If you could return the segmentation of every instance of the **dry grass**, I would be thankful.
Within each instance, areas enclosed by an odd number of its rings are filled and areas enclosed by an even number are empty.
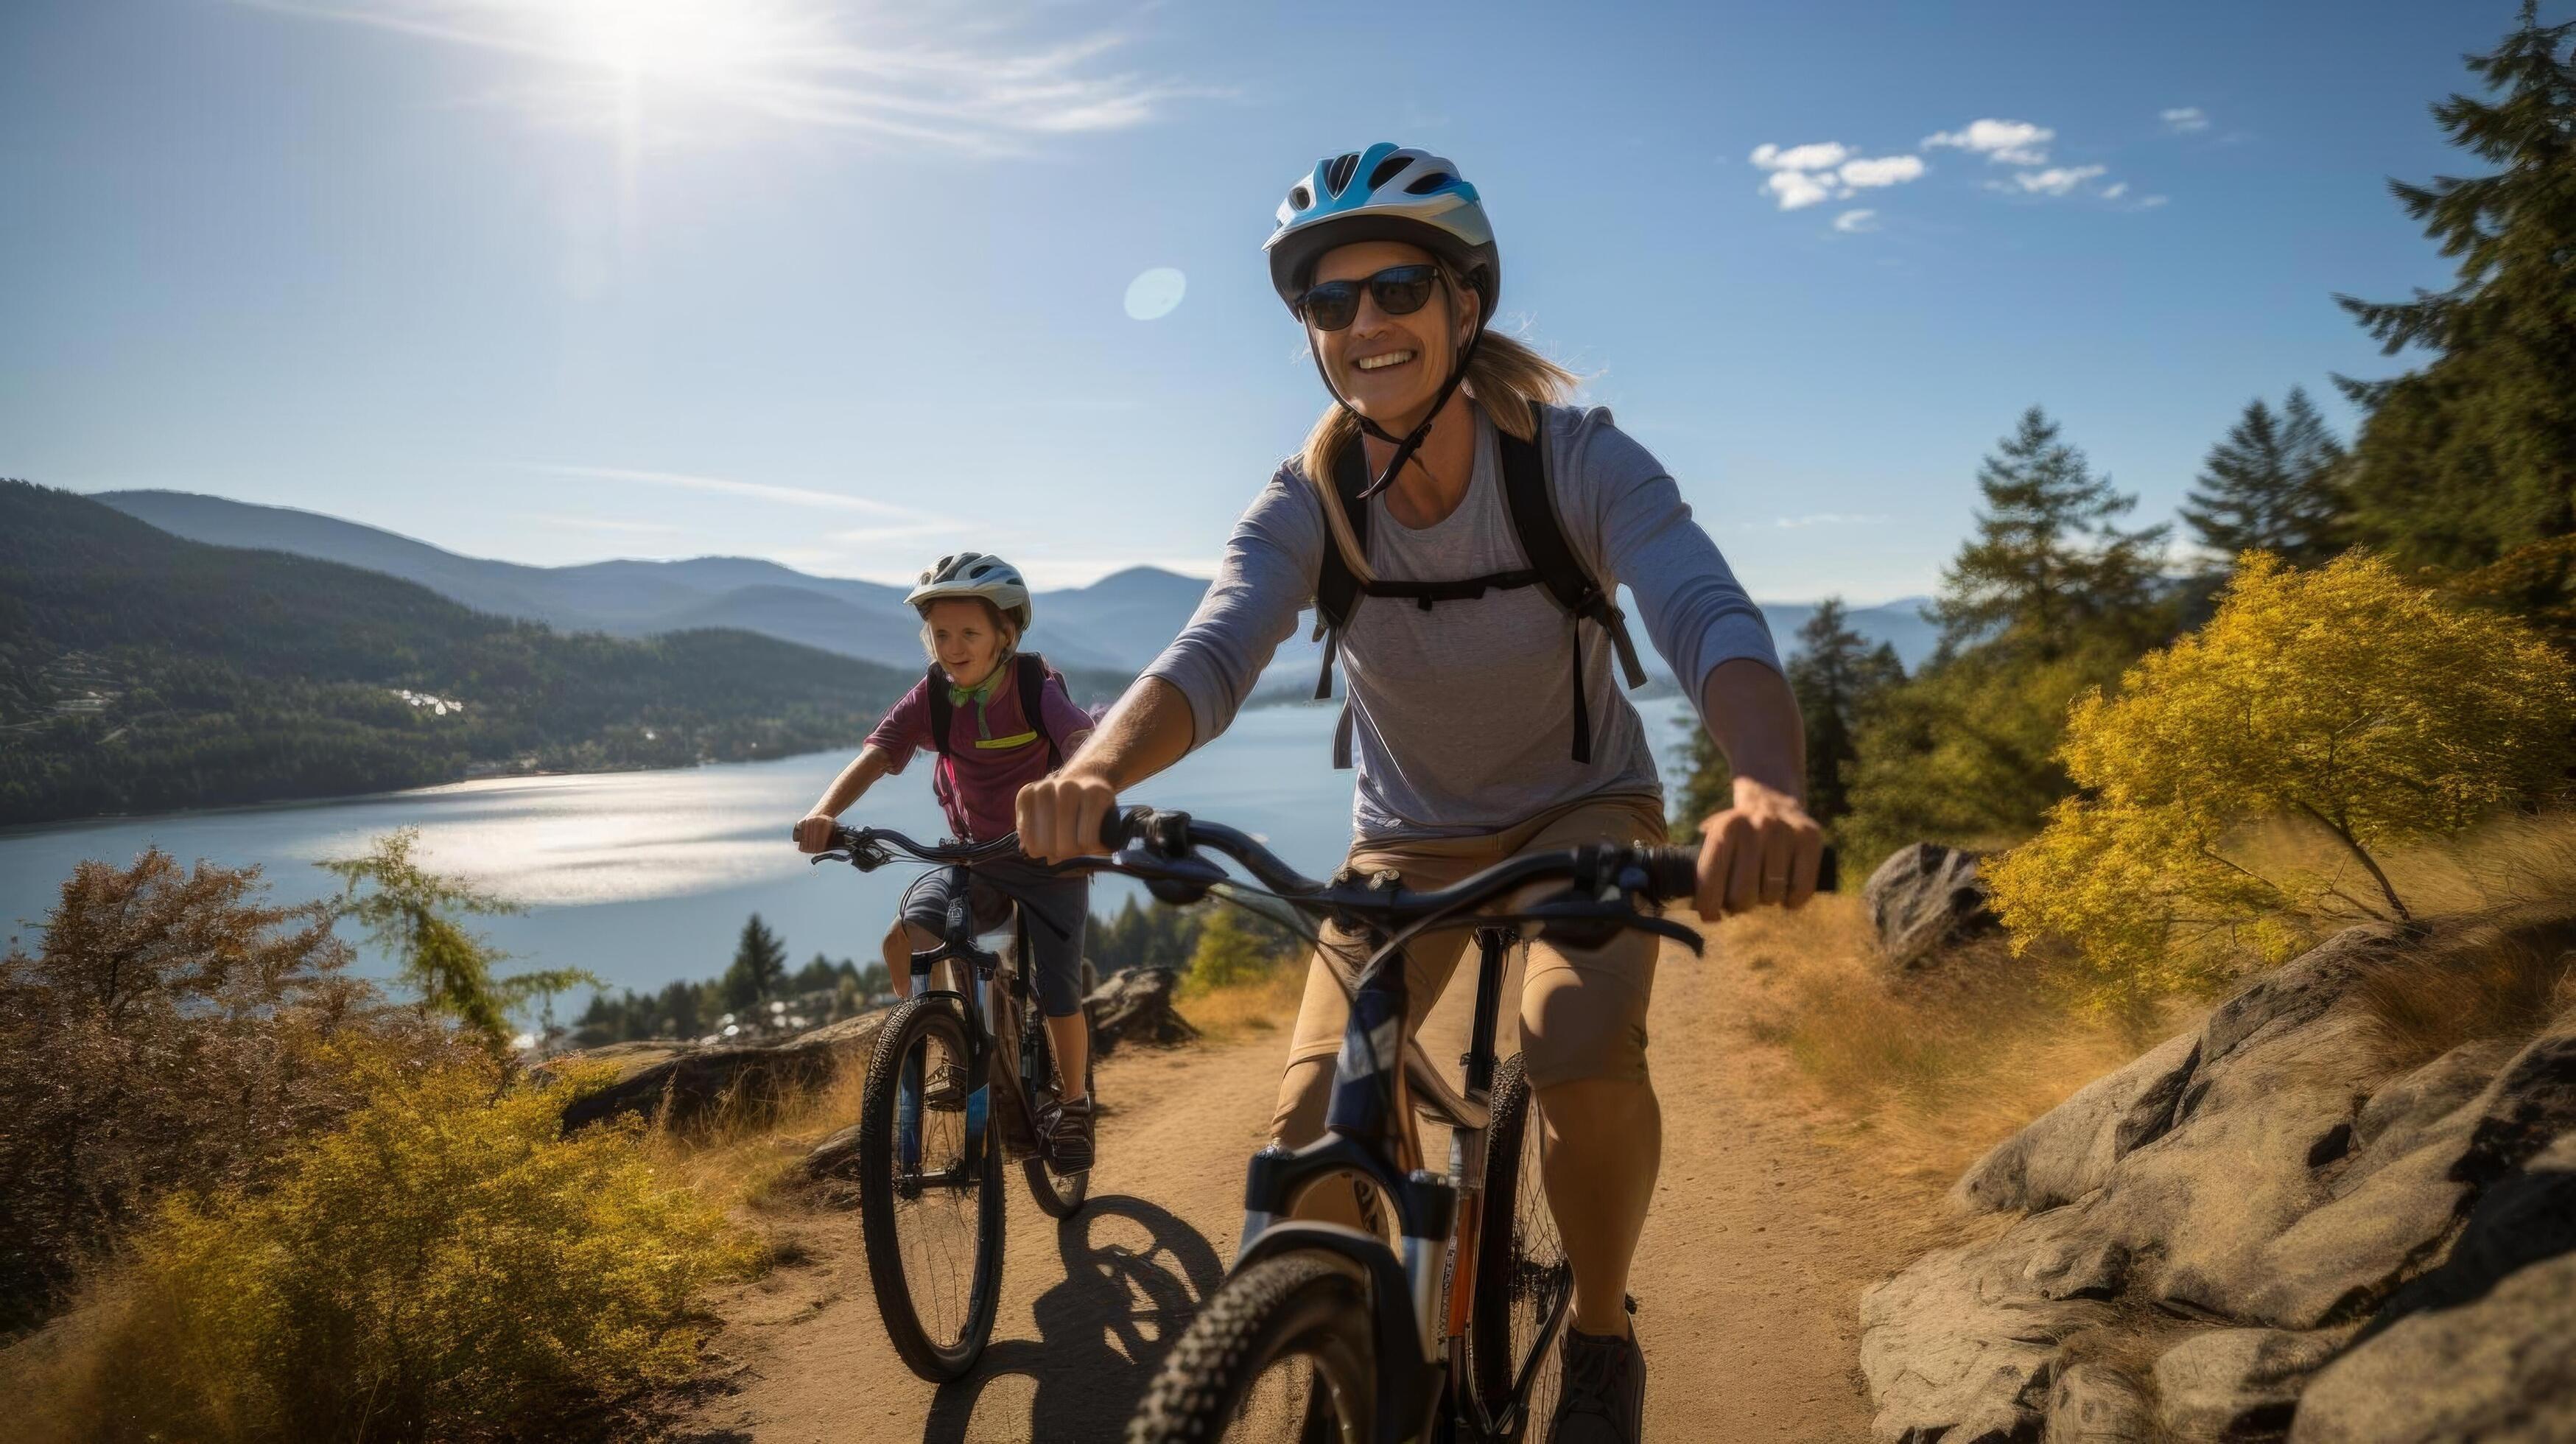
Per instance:
[[[1943,1187],[1982,1153],[2096,1077],[2125,1063],[2154,1039],[2190,1024],[2189,1014],[2167,1015],[2143,1035],[2088,1016],[2028,959],[2014,959],[1999,938],[1956,948],[1930,970],[1893,979],[1879,969],[1867,917],[1856,896],[1827,896],[1795,914],[1769,911],[1728,919],[1712,931],[1720,957],[1739,961],[1752,975],[1757,999],[1744,1021],[1754,1039],[1783,1049],[1829,1107],[1849,1122],[1840,1141],[1869,1150],[1874,1163],[1925,1187]]]
[[[2453,840],[2382,849],[2374,855],[2410,913],[2419,918],[2474,915],[2528,903],[2576,897],[2576,811],[2556,811],[2538,815],[2497,818]],[[2310,877],[2376,910],[2387,911],[2377,885],[2357,859],[2317,828],[2283,822],[2252,829],[2228,849],[2232,858],[2265,878]],[[2330,909],[2324,920],[2334,924],[2362,920],[2359,908]]]
[[[807,1153],[831,1133],[858,1120],[867,1064],[865,1053],[846,1057],[828,1080],[818,1086],[764,1090],[758,1097],[729,1095],[709,1111],[683,1125],[656,1127],[647,1134],[646,1151],[657,1167],[719,1205],[748,1211],[755,1218],[784,1206],[803,1181],[802,1162]]]
[[[2361,993],[2392,1068],[2414,1067],[2471,1040],[2499,1038],[2519,1043],[2576,1009],[2576,900],[2562,898],[2434,924],[2426,945],[2363,981]]]
[[[1182,1016],[1211,1040],[1223,1041],[1281,1030],[1293,1023],[1302,999],[1309,962],[1303,957],[1280,961],[1256,978],[1212,988],[1199,988],[1185,975],[1176,1002]]]

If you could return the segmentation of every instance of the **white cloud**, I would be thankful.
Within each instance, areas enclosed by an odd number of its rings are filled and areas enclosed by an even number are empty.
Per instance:
[[[499,53],[520,62],[495,100],[542,121],[616,135],[629,146],[721,141],[751,125],[827,131],[889,143],[989,155],[1023,153],[1041,138],[1132,127],[1153,119],[1175,98],[1213,93],[1110,69],[1106,62],[1125,37],[1102,28],[1010,48],[1001,37],[1027,28],[908,20],[902,7],[858,7],[827,0],[554,0],[233,0],[247,8],[376,28],[426,41]]]
[[[861,497],[804,488],[668,472],[607,467],[545,464],[530,468],[542,474],[585,480],[615,481],[754,498],[798,507],[861,512],[910,520],[931,520],[926,513]]]
[[[1867,207],[1843,211],[1833,221],[1834,230],[1846,233],[1859,233],[1877,229],[1876,211]]]
[[[1781,210],[1794,210],[1820,203],[1831,198],[1833,192],[1826,184],[1802,171],[1782,169],[1774,171],[1766,180],[1764,189],[1776,196]]]
[[[1933,134],[1924,138],[1923,146],[1958,148],[1985,155],[1989,162],[2017,165],[2041,165],[2048,159],[2045,146],[2055,138],[2054,130],[2027,122],[1987,118],[1975,120],[1958,131]]]
[[[2084,182],[2104,174],[2107,168],[2101,165],[2066,167],[2016,173],[2011,182],[1991,181],[1986,183],[1986,188],[2012,194],[2061,196],[2069,193]]]
[[[2169,197],[2161,194],[2143,196],[2136,204],[2137,209],[2151,209],[2163,206],[2168,203]]]
[[[1833,169],[1852,155],[1850,149],[1838,143],[1812,143],[1786,148],[1766,143],[1755,148],[1749,158],[1755,166],[1769,170],[1817,171]]]
[[[2211,124],[2209,117],[2198,106],[2164,109],[2159,116],[2169,131],[2178,134],[2194,133],[2208,129]]]
[[[2130,188],[2129,183],[2124,181],[2106,187],[2101,190],[2100,195],[2106,199],[2117,199],[2124,195]]]
[[[1924,173],[1925,167],[1920,158],[1911,154],[1872,159],[1853,159],[1842,164],[1836,173],[1846,189],[1884,187],[1914,180]]]

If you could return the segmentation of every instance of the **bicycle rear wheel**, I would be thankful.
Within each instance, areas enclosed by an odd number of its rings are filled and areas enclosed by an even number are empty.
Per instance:
[[[1507,1438],[1536,1438],[1557,1405],[1561,1367],[1557,1348],[1536,1349],[1543,1334],[1554,1320],[1562,1337],[1563,1318],[1571,1309],[1572,1272],[1543,1192],[1539,1120],[1520,1054],[1499,1066],[1491,1093],[1485,1189],[1467,1345],[1474,1387],[1488,1410],[1498,1416],[1526,1381],[1524,1406]]]
[[[1310,1250],[1284,1253],[1256,1263],[1226,1281],[1176,1344],[1129,1426],[1127,1444],[1201,1444],[1225,1439],[1251,1444],[1294,1439],[1299,1444],[1371,1444],[1376,1392],[1372,1320],[1362,1282],[1349,1263],[1330,1253]]]
[[[1021,1055],[1023,1062],[1022,1080],[1031,1112],[1032,1130],[1041,1110],[1057,1096],[1052,1042],[1043,1018],[1033,1007],[1024,1019]],[[1068,1174],[1053,1173],[1041,1154],[1021,1160],[1029,1190],[1043,1212],[1058,1220],[1070,1217],[1080,1210],[1088,1194],[1089,1170]],[[1097,1108],[1096,1048],[1086,1050],[1086,1085]],[[1090,1027],[1087,1005],[1083,1013],[1086,1035]]]
[[[969,1371],[990,1337],[998,1296],[1004,1237],[999,1130],[987,1116],[972,1131],[968,1119],[986,1107],[985,1080],[970,1067],[966,1011],[955,996],[923,996],[898,1006],[880,1030],[863,1090],[858,1153],[862,1228],[872,1285],[890,1340],[905,1363],[925,1380],[946,1381]],[[965,1074],[965,1096],[955,1107],[931,1107],[928,1086],[950,1065]],[[970,1146],[970,1132],[980,1131],[980,1142]]]

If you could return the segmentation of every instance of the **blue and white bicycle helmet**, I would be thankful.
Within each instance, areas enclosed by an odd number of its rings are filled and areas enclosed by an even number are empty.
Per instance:
[[[1264,246],[1275,290],[1292,308],[1310,280],[1317,260],[1333,247],[1368,240],[1394,240],[1421,246],[1451,264],[1480,293],[1480,322],[1491,320],[1499,296],[1499,258],[1491,227],[1474,186],[1461,177],[1452,162],[1419,149],[1380,142],[1360,151],[1325,158],[1292,186],[1276,214],[1277,227]]]

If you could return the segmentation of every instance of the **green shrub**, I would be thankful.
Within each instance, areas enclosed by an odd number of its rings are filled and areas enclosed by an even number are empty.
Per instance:
[[[559,1134],[564,1087],[504,1086],[500,1066],[477,1056],[408,1068],[380,1055],[353,1059],[372,1096],[338,1130],[295,1146],[272,1188],[186,1196],[166,1204],[106,1293],[115,1302],[90,1351],[82,1438],[397,1441],[546,1437],[547,1423],[585,1405],[689,1374],[701,1335],[700,1291],[751,1266],[752,1251],[709,1201],[657,1177],[631,1124]]]

